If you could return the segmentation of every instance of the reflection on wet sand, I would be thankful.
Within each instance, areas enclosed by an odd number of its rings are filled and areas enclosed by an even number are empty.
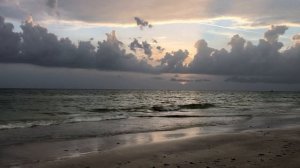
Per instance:
[[[38,162],[44,162],[56,160],[60,160],[70,158],[79,157],[85,155],[101,152],[116,148],[125,147],[133,145],[142,145],[152,143],[156,143],[194,137],[200,135],[204,135],[208,132],[201,128],[188,128],[190,129],[185,129],[170,131],[164,131],[145,133],[132,134],[128,134],[113,136],[104,137],[64,141],[50,142],[41,142],[9,146],[3,149],[2,152],[4,157],[0,159],[2,163],[3,161],[7,165],[13,165],[28,164]],[[12,158],[18,158],[18,161],[10,159]]]

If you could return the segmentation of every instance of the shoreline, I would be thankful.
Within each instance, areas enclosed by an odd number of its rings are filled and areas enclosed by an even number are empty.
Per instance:
[[[235,132],[229,129],[221,130],[212,134],[205,134],[204,129],[201,135],[198,127],[196,128],[182,130],[122,135],[114,137],[98,138],[92,138],[79,140],[52,142],[44,142],[20,145],[9,147],[8,154],[12,155],[17,154],[14,157],[26,156],[28,160],[25,159],[23,163],[19,163],[10,164],[11,167],[15,166],[28,167],[43,167],[47,168],[62,167],[100,167],[130,167],[177,167],[202,167],[206,165],[210,167],[215,167],[220,163],[227,165],[233,166],[239,163],[243,164],[235,160],[246,160],[251,162],[244,162],[250,167],[256,165],[265,164],[269,167],[277,167],[269,159],[278,160],[295,158],[300,157],[300,145],[295,145],[300,143],[300,126],[295,127],[255,129],[243,130],[239,132]],[[284,141],[293,142],[292,150],[283,152],[279,145],[287,145]],[[241,158],[238,158],[248,152],[248,148],[255,148],[260,145],[260,149],[254,150]],[[234,160],[227,159],[231,153]],[[298,167],[300,165],[299,161],[293,161]],[[183,133],[190,131],[190,135],[183,135]],[[247,151],[244,147],[248,145]],[[255,158],[255,162],[250,160]],[[263,143],[268,146],[262,146]],[[262,161],[257,158],[264,159]]]
[[[300,166],[300,127],[291,128],[262,130],[249,131],[238,133],[229,133],[199,137],[190,138],[171,141],[124,147],[122,147],[98,153],[75,158],[35,165],[34,166],[45,168],[68,167],[126,167],[201,167],[278,167],[295,168]]]

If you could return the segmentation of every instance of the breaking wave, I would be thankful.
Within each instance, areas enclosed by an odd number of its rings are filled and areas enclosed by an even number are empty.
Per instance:
[[[194,103],[192,104],[174,105],[156,105],[148,107],[144,106],[139,107],[127,108],[97,108],[89,110],[89,112],[105,113],[110,112],[165,112],[178,111],[186,109],[206,109],[215,107],[215,105],[210,103]]]

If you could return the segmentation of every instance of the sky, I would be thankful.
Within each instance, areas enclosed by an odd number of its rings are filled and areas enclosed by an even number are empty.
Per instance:
[[[300,0],[294,0],[185,0],[117,0],[111,1],[99,0],[0,0],[0,88],[54,88],[111,89],[157,89],[204,90],[300,90],[300,78],[298,74],[300,70]]]

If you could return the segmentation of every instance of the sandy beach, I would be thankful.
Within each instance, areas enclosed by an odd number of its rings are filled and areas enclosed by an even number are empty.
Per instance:
[[[112,149],[61,160],[44,162],[39,162],[27,165],[24,167],[59,168],[97,168],[101,167],[106,168],[115,167],[125,168],[146,167],[154,168],[163,167],[202,167],[206,168],[221,167],[249,167],[298,168],[300,165],[300,127],[295,128],[274,129],[254,130],[237,133],[228,133],[181,139],[155,143],[135,145],[117,147]]]

